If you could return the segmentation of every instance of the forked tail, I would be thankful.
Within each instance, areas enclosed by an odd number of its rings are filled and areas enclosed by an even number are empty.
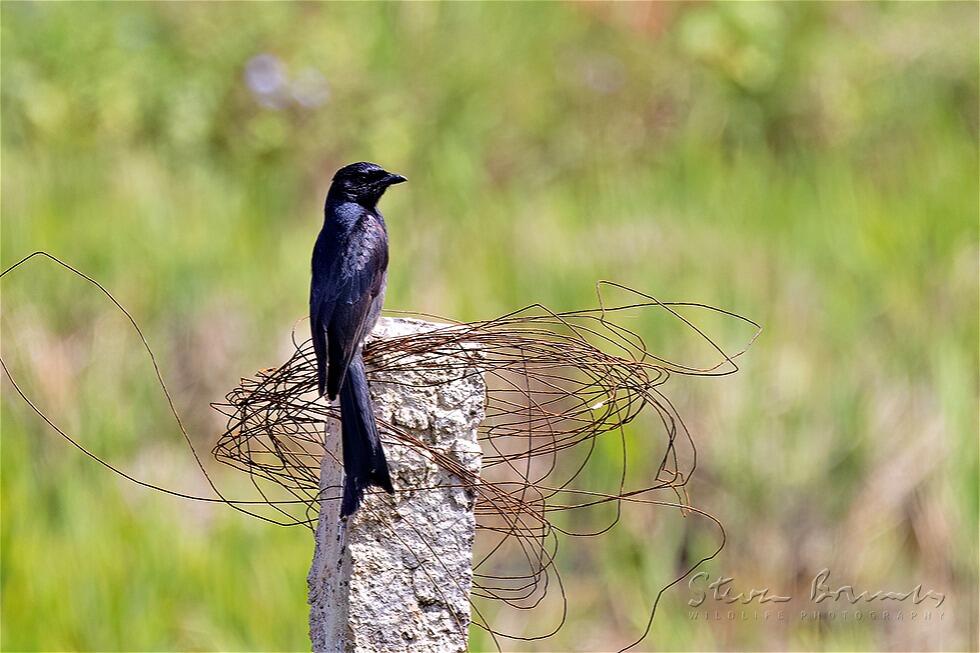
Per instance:
[[[354,513],[360,505],[365,489],[372,485],[380,487],[390,493],[394,492],[385,456],[376,425],[361,353],[358,351],[353,357],[340,389],[340,399],[343,457],[345,475],[344,490],[341,508],[341,518]]]

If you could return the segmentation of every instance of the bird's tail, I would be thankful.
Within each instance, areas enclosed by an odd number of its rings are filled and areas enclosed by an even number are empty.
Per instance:
[[[385,455],[379,437],[361,354],[359,350],[353,357],[340,390],[340,398],[343,458],[345,474],[344,490],[340,516],[345,517],[356,512],[361,502],[364,491],[368,486],[375,485],[393,494],[393,488]]]

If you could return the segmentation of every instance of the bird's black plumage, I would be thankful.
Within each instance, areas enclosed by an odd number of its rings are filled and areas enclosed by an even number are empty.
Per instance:
[[[374,417],[361,352],[363,341],[378,320],[384,299],[388,258],[388,243],[385,221],[376,204],[388,186],[405,181],[404,177],[386,171],[376,164],[361,162],[342,167],[335,175],[326,199],[324,223],[313,250],[310,307],[312,336],[317,363],[318,391],[333,400],[340,394],[342,439],[345,482],[341,513],[344,518],[357,510],[366,487],[375,485],[393,493],[387,464]]]

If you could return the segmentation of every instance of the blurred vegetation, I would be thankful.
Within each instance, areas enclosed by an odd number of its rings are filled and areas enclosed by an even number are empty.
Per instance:
[[[828,566],[836,582],[873,590],[931,589],[948,593],[943,620],[814,623],[801,620],[796,602],[781,622],[691,620],[685,584],[666,593],[646,649],[964,649],[977,647],[978,420],[978,9],[976,3],[710,4],[134,4],[2,3],[2,265],[39,248],[58,254],[107,285],[144,327],[191,430],[203,448],[222,425],[207,407],[243,376],[280,361],[293,322],[304,315],[310,252],[330,174],[346,161],[374,160],[411,178],[383,200],[393,242],[387,307],[428,311],[463,319],[485,318],[536,301],[563,310],[592,305],[595,279],[610,278],[669,299],[707,302],[751,316],[767,327],[737,377],[678,381],[667,388],[701,447],[691,498],[726,522],[729,546],[707,571],[735,578],[735,586],[806,597],[813,574]],[[190,503],[136,488],[85,458],[42,424],[3,380],[0,646],[5,650],[307,650],[305,578],[313,545],[308,531],[272,527],[218,507]],[[95,291],[41,264],[3,281],[3,356],[26,390],[70,432],[129,472],[191,491],[204,491],[128,326]],[[626,643],[644,627],[649,603],[683,563],[705,555],[716,542],[709,528],[665,510],[629,516],[585,561],[569,558],[570,623],[552,641],[504,643],[507,650],[600,650]],[[672,356],[690,354],[674,335],[654,329],[651,346]],[[498,614],[502,630],[531,631],[526,615]],[[639,441],[655,430],[641,423],[629,435]],[[488,637],[474,632],[474,650],[491,648]]]

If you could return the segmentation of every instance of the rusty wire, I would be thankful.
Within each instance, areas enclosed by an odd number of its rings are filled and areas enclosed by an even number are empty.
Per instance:
[[[555,313],[538,304],[491,320],[460,323],[439,318],[446,326],[368,343],[364,352],[369,381],[389,381],[405,371],[438,370],[447,381],[465,374],[482,373],[486,381],[485,417],[478,432],[484,462],[478,479],[451,456],[429,448],[432,459],[474,494],[478,535],[474,553],[472,598],[475,624],[487,630],[500,647],[498,637],[527,640],[553,636],[565,621],[568,600],[559,574],[558,551],[562,540],[603,535],[619,523],[625,505],[671,506],[709,519],[720,531],[719,547],[660,590],[651,608],[646,628],[627,649],[646,638],[661,594],[705,561],[715,556],[724,544],[724,529],[712,515],[690,505],[685,487],[697,465],[697,453],[690,432],[662,389],[672,375],[719,376],[737,372],[736,360],[749,346],[728,354],[684,313],[702,309],[752,325],[751,345],[760,330],[759,324],[733,313],[699,303],[665,302],[613,282],[597,283],[598,308]],[[218,498],[191,496],[134,479],[88,452],[40,411],[14,382],[14,387],[45,421],[78,448],[116,472],[144,486],[193,499],[221,502],[276,524],[314,526],[321,501],[340,500],[340,487],[319,487],[320,467],[324,452],[324,422],[338,417],[337,409],[315,396],[316,374],[311,341],[294,337],[294,352],[284,364],[245,379],[214,407],[228,417],[227,427],[212,452],[216,459],[247,474],[260,500],[228,500],[205,469],[177,414],[151,351],[136,322],[99,282],[49,255],[37,252],[97,286],[130,320],[151,359],[180,430]],[[714,353],[714,362],[703,366],[681,364],[650,353],[641,335],[623,324],[642,322],[652,312],[661,313],[698,336]],[[494,628],[484,616],[483,602],[497,602],[514,609],[532,610],[541,606],[552,589],[558,588],[561,617],[538,633],[506,633]],[[426,441],[387,421],[378,421],[384,446],[426,450]],[[611,487],[592,487],[601,474],[588,474],[598,448],[608,451],[602,462],[608,466],[611,450],[616,450],[616,483]],[[656,465],[639,465],[639,473],[629,473],[637,449],[659,452]],[[648,428],[625,428],[647,411],[661,434],[655,438]],[[607,307],[603,290],[624,294],[626,301]],[[6,274],[31,256],[2,272]]]
[[[728,355],[676,309],[682,305],[720,312],[755,325],[741,317],[700,304],[662,302],[617,284],[601,281],[599,288],[613,287],[632,296],[631,303],[608,307],[594,309],[555,313],[538,304],[495,319],[465,323],[448,322],[439,328],[368,343],[364,353],[370,381],[389,381],[405,371],[438,370],[445,383],[467,373],[482,373],[487,383],[486,416],[478,430],[484,458],[480,479],[474,478],[455,459],[436,450],[428,450],[437,463],[476,495],[477,539],[472,598],[497,600],[513,608],[532,609],[540,605],[550,586],[562,586],[555,558],[560,536],[595,536],[607,532],[619,521],[623,502],[664,504],[656,494],[668,490],[674,497],[672,504],[689,510],[684,488],[696,465],[696,448],[685,424],[660,388],[673,374],[722,375],[736,372],[735,354]],[[337,418],[336,408],[315,397],[315,364],[310,340],[294,341],[295,351],[283,366],[242,381],[217,408],[229,417],[228,427],[213,451],[217,459],[287,490],[305,510],[294,518],[296,524],[312,524],[321,500],[339,500],[340,487],[319,487],[320,462],[323,455],[323,422]],[[662,310],[702,336],[718,355],[718,363],[699,368],[672,362],[649,353],[641,336],[618,323],[616,317]],[[630,443],[623,430],[646,409],[655,413],[664,437],[660,462],[641,485],[627,486]],[[586,470],[600,440],[615,437],[621,452],[617,486],[603,491],[588,487]],[[555,514],[602,506],[610,506],[605,523],[580,531],[556,523]],[[385,446],[426,447],[425,442],[392,423],[381,421],[379,426]],[[512,564],[519,559],[522,569],[496,572],[499,557]],[[495,636],[515,637],[495,629],[478,615],[475,622]],[[549,637],[561,626],[562,619],[554,627],[522,639]]]

